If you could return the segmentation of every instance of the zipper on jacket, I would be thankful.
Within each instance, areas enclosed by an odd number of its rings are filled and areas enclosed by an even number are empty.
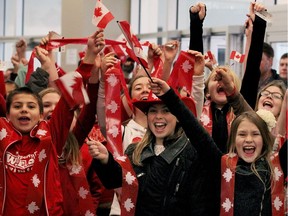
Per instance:
[[[179,191],[180,185],[182,182],[183,178],[185,174],[185,171],[182,171],[181,175],[177,184],[176,185],[174,193],[174,195],[175,197],[178,191]]]
[[[169,186],[172,180],[172,176],[173,176],[176,169],[176,167],[180,166],[179,165],[180,157],[178,157],[174,166],[170,175],[167,185]],[[168,190],[166,190],[166,192],[163,203],[163,207],[167,206],[166,205],[167,198],[167,194]]]

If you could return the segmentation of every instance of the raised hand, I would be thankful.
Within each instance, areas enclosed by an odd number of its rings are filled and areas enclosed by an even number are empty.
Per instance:
[[[43,69],[47,66],[51,64],[51,58],[50,60],[48,53],[49,55],[49,52],[43,48],[39,47],[41,46],[36,46],[35,49],[36,58],[40,61],[42,67],[44,67]]]
[[[94,64],[96,56],[97,56],[104,47],[105,45],[105,41],[104,36],[103,29],[99,29],[101,30],[98,30],[92,35],[88,37],[87,48],[83,61],[84,63],[93,64]]]
[[[188,50],[187,53],[191,53],[190,54],[195,56],[194,71],[194,75],[202,75],[204,72],[205,62],[204,57],[201,53],[201,52],[196,51],[192,50]]]
[[[109,154],[107,149],[101,142],[92,140],[91,141],[87,141],[87,143],[90,155],[94,158],[98,160],[103,164],[108,164]]]
[[[162,50],[164,55],[164,63],[165,61],[169,62],[173,62],[179,51],[179,47],[180,45],[179,41],[175,40],[173,40],[168,42],[162,46]]]
[[[158,78],[152,77],[153,82],[152,83],[150,79],[149,82],[151,86],[151,90],[156,96],[160,96],[166,93],[170,88],[170,86],[163,80]]]
[[[179,47],[180,45],[179,41],[173,40],[174,41],[170,41],[162,46],[163,56],[164,57],[163,70],[162,76],[161,78],[166,81],[168,80],[170,75],[171,69],[173,65],[174,60],[176,57],[179,51]]]
[[[40,61],[41,65],[41,68],[49,73],[49,84],[50,86],[54,86],[54,80],[58,79],[58,75],[53,56],[52,51],[48,51],[45,49],[39,46],[36,46],[35,49],[36,58]]]
[[[254,23],[255,17],[255,12],[260,12],[266,10],[266,9],[263,4],[256,2],[252,2],[250,3],[249,12],[249,16],[252,20]]]
[[[21,62],[23,58],[26,59],[25,57],[26,47],[27,49],[27,44],[25,40],[24,39],[20,39],[16,44],[16,51],[18,56]]]
[[[50,58],[51,62],[52,64],[52,62],[55,63],[55,59],[53,53],[53,51],[52,50],[48,50],[46,47],[47,43],[48,45],[49,40],[53,39],[57,39],[62,36],[60,36],[60,35],[53,31],[49,31],[49,32],[45,37],[41,38],[40,45],[43,47],[48,51],[48,57]],[[45,69],[44,67],[43,69]]]
[[[197,3],[198,4],[192,6],[190,10],[191,10],[192,13],[198,13],[200,21],[201,20],[203,20],[205,18],[206,14],[206,7],[204,3],[201,2]]]
[[[231,95],[235,94],[236,88],[236,86],[233,80],[233,78],[230,71],[231,69],[228,67],[222,66],[220,66],[216,68],[215,71],[217,74],[215,77],[219,84],[223,89],[227,96],[231,96]]]
[[[115,57],[115,53],[111,52],[107,54],[102,58],[101,65],[101,73],[102,73],[101,77],[104,77],[105,73],[106,72],[108,68],[113,67],[118,61],[119,60]]]
[[[148,59],[147,57],[148,63],[148,68],[149,72],[151,72],[154,65],[154,59],[158,57],[161,57],[162,53],[162,51],[160,47],[156,44],[153,43],[149,45],[148,52]]]

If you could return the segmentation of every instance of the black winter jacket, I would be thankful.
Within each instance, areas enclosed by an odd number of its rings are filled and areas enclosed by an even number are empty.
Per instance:
[[[218,203],[210,197],[213,193],[215,199],[215,193],[212,179],[199,158],[195,149],[190,143],[189,139],[197,140],[197,137],[187,137],[184,133],[177,140],[165,143],[165,149],[158,157],[154,153],[154,146],[153,142],[143,149],[141,157],[142,166],[132,165],[137,176],[139,187],[135,216],[149,216],[153,215],[162,216],[206,216],[220,215],[216,212],[219,208]],[[108,164],[104,165],[93,158],[93,166],[100,179],[106,188],[116,188],[121,186],[122,182],[122,171],[120,165],[114,159],[110,153]],[[125,152],[131,161],[132,154],[135,148],[135,144],[131,144]],[[186,127],[191,123],[185,121]],[[176,102],[174,106],[180,106]],[[200,143],[204,145],[205,143]]]

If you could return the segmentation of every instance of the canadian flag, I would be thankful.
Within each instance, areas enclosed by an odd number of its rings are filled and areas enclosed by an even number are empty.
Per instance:
[[[110,21],[114,19],[114,17],[110,11],[105,7],[101,0],[97,0],[93,15],[92,21],[92,25],[93,24],[99,28],[105,29],[105,28]]]
[[[126,21],[117,21],[117,24],[118,22],[120,28],[128,43],[127,46],[128,49],[126,50],[128,54],[129,53],[129,49],[131,46],[131,52],[132,50],[133,54],[129,56],[134,59],[133,60],[137,62],[146,68],[148,68],[147,56],[144,53],[141,45],[138,39],[135,34],[133,34],[132,30],[129,23]],[[132,55],[135,54],[135,56]],[[136,59],[135,57],[136,55]]]
[[[182,51],[181,51],[176,62],[175,63],[172,71],[168,80],[168,84],[173,88],[176,89],[179,87],[184,88],[190,93],[191,93],[192,85],[192,77],[194,73],[194,64],[195,60],[194,56],[186,52]]]
[[[245,59],[245,54],[242,54],[234,50],[235,51],[232,51],[230,55],[230,59],[234,60],[240,63],[243,63]]]
[[[79,105],[83,104],[87,104],[90,102],[89,99],[88,95],[84,87],[82,77],[80,73],[76,72],[69,72],[64,75],[55,81],[56,86],[58,87],[64,97],[70,108],[74,108]]]
[[[207,52],[204,56],[205,63],[213,60],[213,55],[211,51],[207,51]]]

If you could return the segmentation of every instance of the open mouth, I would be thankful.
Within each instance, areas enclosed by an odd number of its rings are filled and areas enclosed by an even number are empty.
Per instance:
[[[249,154],[253,154],[255,152],[256,148],[252,146],[245,146],[247,147],[243,147],[243,149],[244,153]]]
[[[148,100],[148,95],[145,95],[141,97],[140,100]]]
[[[223,88],[220,86],[217,88],[217,93],[225,93]]]
[[[30,118],[23,116],[17,119],[22,123],[26,123],[30,121]]]
[[[264,107],[273,108],[273,104],[269,101],[264,101],[263,106]]]
[[[158,130],[163,130],[166,126],[168,124],[164,123],[154,123],[155,128]]]

